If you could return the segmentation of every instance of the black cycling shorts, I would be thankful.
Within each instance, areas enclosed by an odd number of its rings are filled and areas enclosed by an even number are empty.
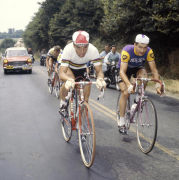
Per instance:
[[[141,69],[145,69],[146,68],[142,66],[140,67],[128,68],[126,72],[126,74],[129,80],[130,80],[132,75],[133,75],[134,78],[136,78],[136,76],[137,72]],[[123,82],[123,81],[119,75],[119,83],[122,82]]]
[[[51,58],[56,62],[57,61],[57,58],[54,57],[52,56],[49,56]],[[47,55],[48,56],[48,55]]]
[[[82,80],[82,81],[86,80],[84,81],[90,81],[88,77],[87,78],[87,73],[86,68],[80,69],[74,69],[70,68],[73,73],[75,77],[75,82],[78,82]]]

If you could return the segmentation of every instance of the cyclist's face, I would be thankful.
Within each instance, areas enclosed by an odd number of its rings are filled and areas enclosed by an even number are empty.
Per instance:
[[[147,44],[137,43],[138,44],[134,43],[134,47],[136,51],[136,54],[137,52],[138,56],[142,56],[146,53],[148,45]]]
[[[88,44],[83,46],[74,45],[75,50],[78,56],[80,57],[84,57],[88,49]]]

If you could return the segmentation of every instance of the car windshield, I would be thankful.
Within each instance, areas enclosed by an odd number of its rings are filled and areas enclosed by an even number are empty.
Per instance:
[[[7,57],[18,56],[28,56],[28,54],[26,50],[8,50],[7,53]]]

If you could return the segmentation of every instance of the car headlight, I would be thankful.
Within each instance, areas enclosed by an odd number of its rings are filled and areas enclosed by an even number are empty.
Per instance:
[[[28,62],[31,62],[33,60],[29,59],[28,58]]]
[[[8,61],[6,60],[4,60],[4,63],[8,63]]]

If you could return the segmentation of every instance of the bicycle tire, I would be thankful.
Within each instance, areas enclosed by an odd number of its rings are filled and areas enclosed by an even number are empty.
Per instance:
[[[65,118],[61,116],[61,119],[62,123],[61,124],[63,136],[66,142],[70,141],[72,134],[72,127],[70,115],[71,114],[70,105],[66,105],[68,106],[67,111],[67,117]]]
[[[137,124],[136,122],[137,130],[137,140],[141,151],[146,154],[150,152],[153,148],[154,147],[157,135],[157,129],[158,125],[157,120],[157,116],[156,109],[152,101],[147,97],[142,100],[141,107],[138,108],[137,117]],[[140,111],[141,113],[141,118],[140,115]]]
[[[52,94],[53,90],[52,82],[51,79],[49,79],[48,86],[50,94]]]
[[[129,98],[128,97],[125,111],[124,119],[125,117],[126,126],[128,130],[130,127],[130,121],[129,123],[130,118],[130,95]],[[121,96],[122,92],[120,90],[119,93],[117,100],[116,111],[116,116],[117,124],[120,119],[120,114],[119,103]]]
[[[90,107],[88,103],[84,102],[81,106],[81,111],[79,112],[81,116],[78,121],[78,128],[79,145],[82,159],[85,166],[88,167],[92,166],[93,162],[94,162],[96,145],[96,138],[94,121],[92,112]],[[80,130],[80,126],[81,128],[81,133]]]
[[[55,93],[58,100],[60,96],[59,97],[60,87],[60,81],[58,79],[56,82],[55,89]]]

